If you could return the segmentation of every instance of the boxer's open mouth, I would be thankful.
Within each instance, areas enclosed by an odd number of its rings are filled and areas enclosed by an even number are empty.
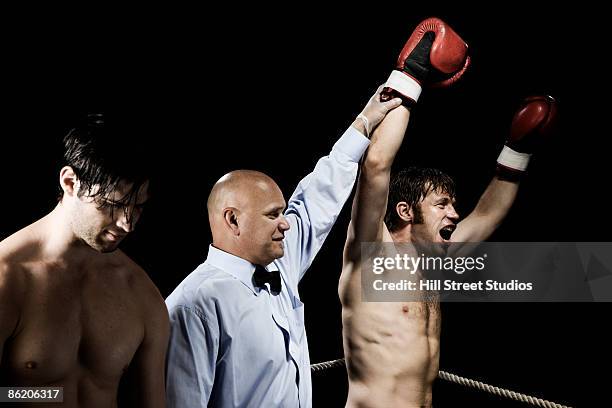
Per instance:
[[[439,231],[440,236],[446,241],[449,241],[451,237],[452,234],[456,228],[456,225],[448,225],[444,227]]]

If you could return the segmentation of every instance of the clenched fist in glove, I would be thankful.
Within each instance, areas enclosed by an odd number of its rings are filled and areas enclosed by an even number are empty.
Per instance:
[[[383,101],[399,96],[407,107],[414,106],[419,97],[423,86],[445,87],[453,83],[461,77],[469,65],[468,46],[451,27],[438,18],[429,18],[420,23],[416,28],[404,46],[397,60],[396,69],[391,74],[385,85],[382,96]]]
[[[531,155],[537,147],[550,133],[556,120],[557,104],[554,98],[550,96],[532,96],[525,99],[513,117],[509,138],[497,160],[497,173],[500,178],[515,180],[525,172]]]

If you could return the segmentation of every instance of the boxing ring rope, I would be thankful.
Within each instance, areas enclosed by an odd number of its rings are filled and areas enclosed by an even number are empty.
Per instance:
[[[533,406],[547,408],[570,408],[570,407],[520,393],[490,385],[482,382],[473,380],[450,373],[440,370],[437,376],[444,380],[483,391],[494,395],[529,404]],[[342,367],[346,366],[343,358],[310,365],[312,373],[326,370],[331,368]]]

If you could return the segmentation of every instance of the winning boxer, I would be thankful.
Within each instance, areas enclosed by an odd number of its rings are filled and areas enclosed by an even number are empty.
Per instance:
[[[339,286],[339,295],[342,303],[343,339],[349,379],[348,407],[426,407],[432,405],[432,384],[438,373],[440,329],[440,310],[438,301],[429,299],[421,302],[362,302],[361,274],[364,267],[360,243],[410,243],[419,248],[431,243],[467,242],[485,240],[504,219],[516,197],[521,175],[525,172],[532,148],[549,131],[556,109],[554,99],[547,97],[528,98],[513,118],[509,139],[498,159],[497,174],[490,183],[471,214],[459,223],[459,216],[455,210],[455,188],[452,178],[437,170],[411,168],[400,172],[391,179],[391,166],[403,139],[410,115],[410,109],[417,101],[424,85],[448,86],[459,79],[469,64],[466,44],[449,26],[439,19],[431,18],[418,25],[399,56],[397,67],[388,80],[385,90],[386,97],[400,96],[404,105],[389,113],[373,134],[372,145],[362,162],[343,258],[343,268]]]

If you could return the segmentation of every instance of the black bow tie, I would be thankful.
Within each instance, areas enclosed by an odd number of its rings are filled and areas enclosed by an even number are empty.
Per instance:
[[[265,283],[269,283],[272,292],[280,293],[281,289],[280,271],[267,271],[263,266],[257,265],[254,272],[253,277],[253,282],[255,286],[263,288],[265,287]]]

